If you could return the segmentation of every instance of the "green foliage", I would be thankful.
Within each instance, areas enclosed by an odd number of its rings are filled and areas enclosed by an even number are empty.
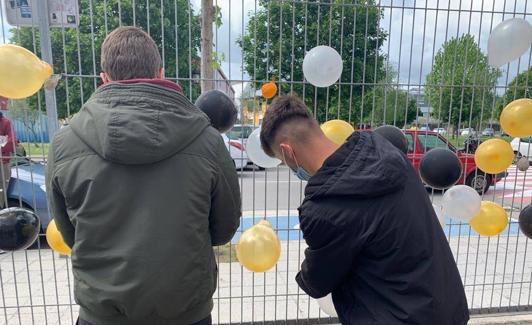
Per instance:
[[[416,118],[417,110],[416,101],[412,98],[410,98],[407,92],[387,83],[381,83],[376,86],[368,93],[364,96],[365,107],[373,108],[375,109],[371,109],[371,114],[364,118],[364,123],[376,126],[387,124],[395,125],[401,128]]]
[[[129,0],[114,0],[100,1],[80,0],[80,22],[79,29],[51,28],[51,34],[54,72],[67,75],[59,83],[56,89],[59,118],[63,118],[78,111],[99,84],[100,60],[100,52],[103,41],[108,33],[121,25],[135,25],[142,28],[149,33],[158,45],[164,61],[166,77],[188,79],[181,83],[186,95],[194,98],[199,95],[200,86],[187,80],[192,78],[191,74],[199,69],[200,27],[199,18],[193,11],[188,0],[137,1]],[[26,28],[12,29],[11,42],[22,46],[40,55],[40,50],[38,29]],[[35,108],[38,104],[37,95],[29,99],[30,106]]]
[[[253,80],[269,81],[274,77],[281,82],[280,94],[294,92],[305,99],[308,106],[315,111],[317,118],[322,122],[328,119],[339,117],[354,122],[370,115],[372,109],[364,106],[363,96],[372,90],[374,83],[382,80],[385,74],[384,64],[385,58],[379,51],[387,36],[386,32],[378,26],[383,14],[382,8],[377,7],[375,0],[360,1],[356,0],[332,0],[333,5],[308,2],[292,2],[276,0],[259,0],[260,9],[251,16],[245,34],[237,41],[243,50],[244,68]],[[304,79],[302,65],[305,53],[317,45],[329,45],[334,48],[341,54],[343,61],[342,83],[352,83],[352,85],[334,85],[326,89],[302,83]],[[359,5],[342,6],[342,3]],[[260,84],[255,84],[253,88],[260,88]]]
[[[532,68],[527,69],[529,70],[523,72],[518,75],[509,83],[505,93],[497,102],[497,113],[496,117],[498,118],[504,107],[511,102],[517,99],[526,98],[532,98]]]
[[[482,112],[482,120],[489,119],[491,115],[491,109],[494,97],[494,87],[500,74],[499,70],[493,68],[488,65],[487,57],[481,50],[476,43],[473,36],[467,34],[457,38],[453,38],[445,43],[436,55],[432,71],[427,76],[426,95],[431,105],[434,109],[433,116],[445,122],[449,121],[453,126],[458,127],[459,121],[463,125],[468,125],[471,117],[472,126],[480,122]]]

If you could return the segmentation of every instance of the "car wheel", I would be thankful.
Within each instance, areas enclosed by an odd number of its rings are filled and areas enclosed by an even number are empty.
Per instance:
[[[491,185],[492,181],[492,176],[477,170],[469,175],[466,180],[466,184],[474,189],[480,194],[484,194],[488,190]]]

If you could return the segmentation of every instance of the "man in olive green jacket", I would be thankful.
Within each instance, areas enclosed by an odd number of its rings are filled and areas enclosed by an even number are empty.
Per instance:
[[[102,47],[102,78],[104,83],[85,104],[68,126],[60,130],[53,140],[47,168],[47,188],[50,210],[66,243],[73,248],[72,257],[76,301],[80,306],[79,324],[110,325],[168,325],[209,324],[217,278],[217,268],[212,247],[228,243],[238,227],[241,213],[238,181],[234,165],[219,133],[211,127],[208,118],[185,98],[178,84],[162,80],[161,59],[155,44],[147,34],[136,28],[126,27],[117,29],[108,36]]]

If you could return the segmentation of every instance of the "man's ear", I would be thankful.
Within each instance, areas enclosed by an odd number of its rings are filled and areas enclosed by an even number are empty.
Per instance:
[[[108,73],[102,72],[101,71],[100,75],[101,80],[102,78],[103,84],[106,84],[112,81],[107,74]]]
[[[158,75],[156,79],[164,79],[165,75],[165,71],[164,68],[161,68]]]

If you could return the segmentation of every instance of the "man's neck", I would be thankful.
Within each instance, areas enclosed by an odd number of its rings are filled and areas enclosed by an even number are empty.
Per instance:
[[[340,146],[325,137],[319,139],[310,147],[315,149],[311,152],[313,159],[307,160],[310,162],[308,168],[308,172],[313,175],[322,167],[324,163]]]

